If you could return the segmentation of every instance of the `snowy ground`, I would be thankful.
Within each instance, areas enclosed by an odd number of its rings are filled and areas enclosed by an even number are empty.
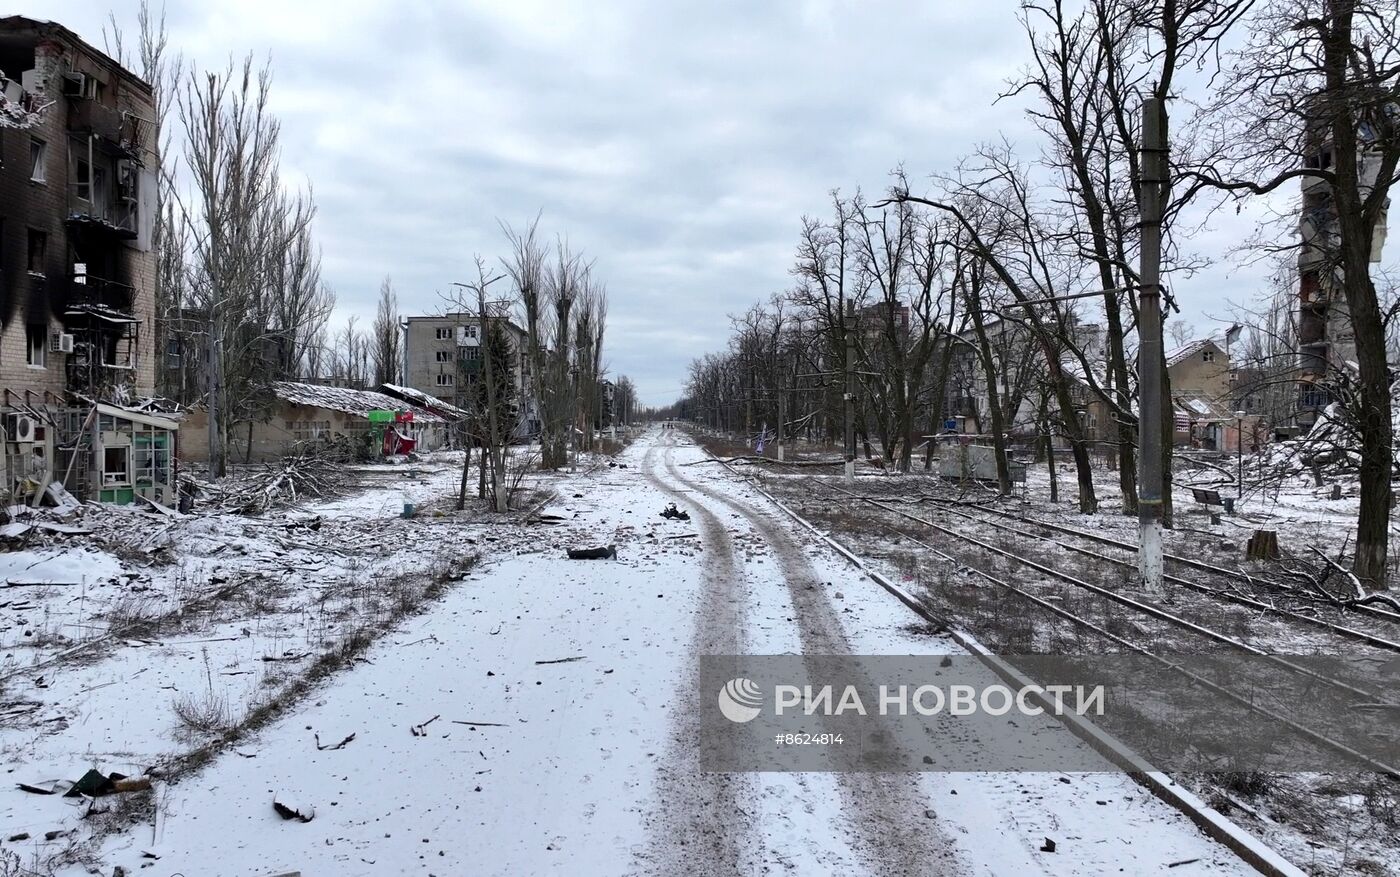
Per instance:
[[[171,707],[181,695],[207,700],[209,691],[245,708],[298,664],[261,658],[319,652],[324,625],[309,593],[353,591],[343,602],[351,608],[384,599],[395,574],[439,570],[442,551],[482,554],[481,562],[424,612],[407,618],[276,720],[172,782],[159,781],[149,809],[101,843],[97,860],[152,875],[534,874],[1233,874],[1251,870],[1125,776],[1114,774],[713,774],[698,769],[694,683],[698,654],[942,654],[959,650],[950,640],[924,632],[907,608],[810,539],[741,481],[713,465],[683,436],[653,429],[608,466],[555,479],[557,526],[394,518],[406,489],[425,504],[451,487],[456,471],[445,462],[414,479],[284,517],[322,519],[321,529],[276,536],[320,546],[327,531],[360,566],[324,549],[318,562],[272,539],[279,525],[261,521],[252,532],[200,533],[202,564],[216,559],[232,577],[292,559],[292,569],[248,584],[278,603],[254,627],[210,611],[207,624],[104,646],[90,662],[39,666],[17,645],[1,700],[40,702],[0,735],[10,780],[74,779],[90,765],[132,774],[193,743]],[[40,863],[87,835],[84,807],[12,789],[0,791],[0,839],[27,832],[32,839],[3,845],[24,863]],[[564,548],[616,544],[617,561],[568,562]],[[271,805],[276,797],[316,811],[311,822],[283,821]],[[691,522],[662,520],[656,513],[670,500],[691,511]],[[143,569],[157,590],[173,575]],[[45,831],[74,829],[77,835],[45,841]],[[1058,843],[1054,854],[1039,851],[1047,836]]]

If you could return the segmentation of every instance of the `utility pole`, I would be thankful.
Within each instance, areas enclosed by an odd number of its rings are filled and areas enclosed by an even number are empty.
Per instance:
[[[207,409],[209,474],[216,479],[226,476],[226,461],[224,455],[223,424],[226,414],[223,408],[224,389],[223,384],[223,319],[221,303],[216,300],[211,305],[209,344],[207,359]]]
[[[576,362],[570,368],[571,390],[569,442],[570,472],[576,472],[579,443],[579,418],[578,409],[579,387],[579,369]]]
[[[855,302],[848,299],[846,311],[844,365],[845,375],[844,413],[845,417],[845,477],[853,481],[855,477],[856,446],[855,441],[855,400],[856,388],[855,365],[855,337],[854,333],[855,315]]]
[[[492,465],[491,479],[496,511],[501,514],[507,511],[508,499],[503,482],[504,448],[499,429],[494,380],[493,359],[490,342],[491,338],[485,297],[487,282],[478,285],[478,312],[481,325],[481,343],[486,392],[490,451]]]
[[[1163,580],[1162,522],[1164,485],[1162,435],[1163,414],[1162,335],[1160,271],[1163,205],[1169,183],[1165,126],[1165,106],[1159,98],[1148,98],[1142,105],[1141,180],[1141,218],[1139,314],[1140,453],[1139,458],[1139,521],[1140,525],[1139,570],[1143,587],[1150,593],[1161,593]]]
[[[777,443],[776,455],[777,461],[781,463],[785,461],[785,446],[784,442],[786,415],[785,409],[786,379],[783,364],[780,358],[779,373],[778,398],[777,402],[778,420],[776,427],[777,433],[776,439]]]

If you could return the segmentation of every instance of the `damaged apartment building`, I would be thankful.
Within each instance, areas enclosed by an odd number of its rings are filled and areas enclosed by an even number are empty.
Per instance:
[[[128,503],[137,496],[170,501],[177,424],[139,407],[152,393],[154,378],[151,332],[156,259],[152,247],[152,207],[159,164],[150,85],[60,25],[14,16],[0,19],[0,300],[0,428],[3,432],[3,492],[16,502],[57,480],[79,498]]]
[[[1304,176],[1301,181],[1302,204],[1299,216],[1297,341],[1298,353],[1298,426],[1304,429],[1312,425],[1329,404],[1336,400],[1338,386],[1349,382],[1341,376],[1357,371],[1355,335],[1342,284],[1342,270],[1339,265],[1340,229],[1332,186],[1323,178]],[[1303,160],[1304,167],[1325,170],[1334,168],[1334,148],[1325,124],[1317,123],[1309,130]],[[1364,130],[1360,131],[1357,164],[1362,191],[1367,192],[1377,180],[1381,166],[1381,154],[1367,145],[1376,138]],[[1383,210],[1375,229],[1369,257],[1372,263],[1380,263],[1385,242],[1388,217]]]

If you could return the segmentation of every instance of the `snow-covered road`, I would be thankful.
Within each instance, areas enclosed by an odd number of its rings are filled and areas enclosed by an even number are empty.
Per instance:
[[[920,631],[908,609],[811,540],[740,480],[714,465],[686,437],[657,429],[647,433],[610,467],[560,481],[562,525],[538,528],[539,539],[476,569],[426,614],[411,620],[309,698],[306,705],[197,774],[162,791],[158,826],[113,837],[103,858],[137,873],[154,875],[565,874],[1234,874],[1252,871],[1126,777],[1111,773],[1075,774],[714,774],[699,770],[695,683],[700,654],[940,654],[960,651],[952,641]],[[316,809],[310,823],[281,820],[271,805],[280,793]],[[612,543],[617,561],[570,562],[564,547]],[[670,500],[691,512],[690,522],[662,520],[656,513]],[[316,735],[324,743],[356,737],[341,749],[317,750]],[[1058,843],[1053,854],[1039,851],[1047,836]]]

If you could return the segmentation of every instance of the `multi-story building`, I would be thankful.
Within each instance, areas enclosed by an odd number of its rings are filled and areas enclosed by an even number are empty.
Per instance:
[[[1311,425],[1332,400],[1338,372],[1355,371],[1356,351],[1352,321],[1341,283],[1341,268],[1339,264],[1340,231],[1331,185],[1324,179],[1304,176],[1301,181],[1302,201],[1299,222],[1300,245],[1298,250],[1299,298],[1297,333],[1299,364],[1298,423],[1304,427]],[[1303,159],[1304,167],[1326,170],[1334,166],[1334,149],[1323,123],[1313,127]],[[1374,185],[1380,170],[1380,155],[1362,146],[1358,159],[1358,173],[1363,192]],[[1371,249],[1371,262],[1380,262],[1386,231],[1386,217],[1382,215],[1376,227]]]
[[[11,16],[0,20],[0,69],[6,94],[35,109],[23,127],[0,127],[4,163],[0,167],[0,323],[0,384],[31,399],[62,398],[69,392],[109,397],[120,388],[137,395],[149,394],[155,383],[149,333],[141,333],[151,325],[155,257],[151,247],[152,212],[149,208],[159,166],[150,86],[60,25]]]
[[[137,493],[168,496],[174,424],[123,407],[153,393],[154,373],[151,328],[156,261],[152,246],[152,204],[159,167],[151,87],[61,25],[14,16],[0,19],[0,275],[0,411],[4,412],[5,489],[14,490],[15,461],[29,469],[39,457],[77,493],[92,492],[92,498],[123,500]]]
[[[406,317],[403,322],[403,379],[406,386],[440,398],[461,409],[472,411],[477,407],[480,383],[483,379],[482,341],[484,336],[481,318],[475,314],[450,313],[442,315]],[[518,415],[515,431],[517,435],[532,435],[538,432],[538,415],[530,393],[528,338],[526,331],[505,317],[486,317],[489,323],[504,330],[509,348],[508,361],[492,365],[509,369]]]

